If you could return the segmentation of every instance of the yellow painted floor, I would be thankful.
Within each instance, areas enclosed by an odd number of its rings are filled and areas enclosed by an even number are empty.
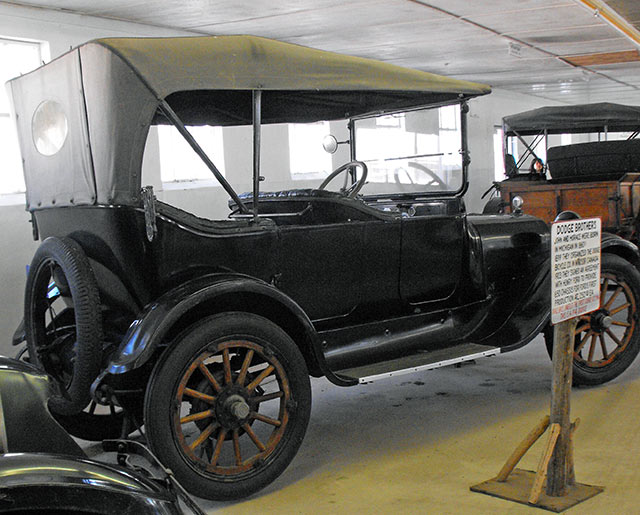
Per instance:
[[[510,514],[545,512],[538,509],[471,492],[470,486],[495,476],[513,449],[549,410],[551,365],[540,337],[522,350],[463,366],[411,374],[351,388],[338,388],[323,380],[313,380],[313,410],[307,435],[296,458],[282,476],[266,489],[248,499],[231,503],[198,502],[207,513],[240,514],[298,513],[307,514],[359,513]],[[605,492],[570,509],[571,514],[638,514],[640,508],[640,360],[616,380],[604,386],[573,391],[571,413],[573,419],[580,416],[581,424],[576,434],[575,463],[578,482],[606,487]],[[546,434],[521,461],[520,468],[535,470],[543,449]]]

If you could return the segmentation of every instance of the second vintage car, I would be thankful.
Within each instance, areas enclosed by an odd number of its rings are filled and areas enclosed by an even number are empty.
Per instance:
[[[26,287],[24,327],[31,361],[51,375],[60,390],[48,404],[58,419],[73,435],[97,439],[125,433],[144,423],[150,448],[188,490],[201,497],[228,499],[249,495],[273,481],[293,459],[306,431],[311,409],[310,376],[324,376],[336,385],[349,386],[400,373],[444,366],[517,349],[532,340],[548,324],[550,231],[544,221],[522,214],[494,216],[468,215],[462,198],[468,187],[467,101],[490,91],[488,87],[382,63],[249,36],[199,38],[103,39],[89,42],[33,72],[10,82],[19,132],[34,236],[42,241],[31,263]],[[141,178],[153,147],[150,136],[171,126],[180,135],[221,185],[211,195],[225,197],[221,219],[212,220],[159,200]],[[632,358],[638,350],[635,306],[609,313],[631,335],[624,355]],[[634,302],[640,292],[637,275],[623,283],[624,296],[611,287],[620,279],[614,274],[605,281],[602,294]],[[198,136],[202,127],[215,128],[235,143],[232,151],[222,152]],[[324,139],[331,170],[323,169],[315,152],[328,130],[338,136]],[[586,371],[597,376],[607,365],[596,364]],[[295,151],[299,159],[287,170],[289,153]],[[231,183],[243,185],[251,192],[240,195]]]

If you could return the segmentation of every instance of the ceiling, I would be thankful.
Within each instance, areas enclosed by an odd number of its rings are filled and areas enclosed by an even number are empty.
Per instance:
[[[603,101],[640,104],[640,31],[640,0],[564,0],[338,0],[190,0],[186,2],[162,0],[22,0],[2,3],[34,6],[189,31],[199,34],[252,34],[348,54],[379,59],[401,65],[463,79],[487,83],[498,88],[533,95],[542,99],[576,103]],[[617,30],[606,19],[612,19],[628,32]]]

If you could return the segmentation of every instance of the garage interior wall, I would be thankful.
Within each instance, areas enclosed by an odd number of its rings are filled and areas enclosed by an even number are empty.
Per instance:
[[[47,10],[0,4],[0,37],[48,41],[52,59],[73,47],[93,38],[127,36],[176,36],[193,35],[187,32]],[[3,241],[0,247],[0,264],[3,294],[0,298],[0,354],[12,355],[16,352],[11,346],[11,338],[22,317],[26,265],[30,262],[39,243],[33,241],[29,216],[23,205],[3,205],[0,201],[0,222],[3,228]],[[555,103],[543,101],[539,98],[494,89],[491,95],[471,101],[469,117],[469,146],[471,154],[470,180],[471,184],[465,200],[469,212],[480,212],[484,203],[480,198],[494,179],[493,135],[495,126],[500,124],[502,116]],[[153,185],[159,199],[202,215],[226,217],[228,195],[219,187],[191,189],[164,189],[157,174],[146,177],[145,183]],[[251,190],[250,178],[247,174],[246,181],[234,177],[234,170],[251,170],[251,158],[249,147],[244,145],[235,152],[228,146],[246,142],[243,135],[235,141],[225,142],[225,156],[234,156],[234,160],[226,159],[226,176],[238,191]],[[283,160],[282,148],[268,145],[270,133],[265,130],[262,161],[265,169],[278,169],[278,160]],[[153,134],[149,142],[151,149],[147,152],[145,167],[157,170],[157,140]],[[268,185],[265,189],[279,189],[277,180]]]

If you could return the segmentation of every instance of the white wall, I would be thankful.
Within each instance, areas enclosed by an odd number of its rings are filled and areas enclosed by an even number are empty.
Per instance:
[[[190,33],[130,23],[120,22],[47,10],[0,4],[0,37],[38,40],[48,42],[51,59],[88,40],[100,37],[135,36],[169,36],[190,35]],[[2,242],[0,246],[0,283],[2,290],[0,297],[0,354],[12,355],[14,351],[10,346],[11,337],[22,317],[22,309],[25,280],[25,267],[29,263],[38,244],[33,241],[29,216],[23,205],[0,206],[0,225],[3,229]]]
[[[48,41],[52,59],[73,47],[90,39],[109,36],[153,36],[188,35],[188,33],[135,24],[107,20],[52,11],[0,4],[0,36]],[[20,206],[0,206],[0,222],[3,228],[3,240],[0,249],[0,262],[2,293],[0,297],[0,353],[11,355],[10,338],[22,317],[23,292],[25,281],[25,267],[30,261],[38,245],[32,239],[28,213]],[[471,186],[466,199],[468,211],[480,211],[484,203],[479,197],[490,185],[494,178],[493,135],[494,125],[499,124],[502,116],[537,107],[543,104],[539,99],[496,90],[492,95],[470,102],[469,137],[471,156]],[[157,173],[157,139],[152,138],[150,144],[156,147],[145,167],[156,172],[145,177],[145,184],[153,184],[159,199],[190,210],[201,216],[224,217],[228,212],[227,204],[228,196],[221,187],[194,189],[163,190]],[[235,139],[225,139],[225,148],[227,179],[240,191],[250,190],[251,161],[250,136],[239,131]],[[277,135],[273,130],[265,129],[263,136],[263,166],[265,170],[288,170],[288,153],[283,147],[270,144]],[[285,178],[270,176],[262,188],[267,191],[285,188]],[[237,178],[241,172],[243,179]],[[306,187],[301,182],[298,187]]]

